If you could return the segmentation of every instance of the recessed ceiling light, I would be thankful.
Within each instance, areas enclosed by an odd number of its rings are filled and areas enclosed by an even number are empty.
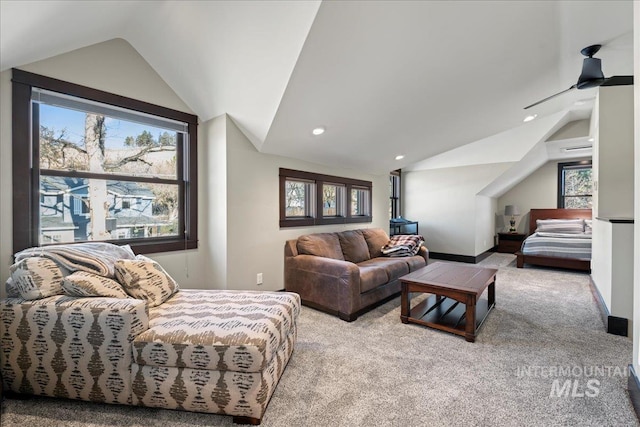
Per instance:
[[[537,117],[537,114],[533,114],[535,115],[530,115],[524,118],[523,121],[525,122],[529,122],[533,120]]]
[[[395,160],[400,160],[404,158],[406,156],[402,155],[397,155],[395,158]]]
[[[588,146],[584,146],[570,147],[564,148],[564,151],[568,152],[570,151],[587,150],[592,148],[592,146],[590,145]]]
[[[324,133],[326,129],[325,128],[325,127],[320,126],[322,127],[317,127],[312,130],[312,134],[316,136],[320,135]]]

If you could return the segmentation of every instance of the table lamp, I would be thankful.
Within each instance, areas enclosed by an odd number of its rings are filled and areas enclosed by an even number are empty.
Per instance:
[[[517,231],[515,227],[515,216],[519,216],[520,214],[518,207],[515,205],[506,205],[505,208],[505,216],[510,216],[510,227],[509,231],[510,233],[514,233]]]

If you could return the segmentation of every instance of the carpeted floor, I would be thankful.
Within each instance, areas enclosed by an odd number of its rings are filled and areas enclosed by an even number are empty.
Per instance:
[[[299,334],[294,353],[263,418],[263,426],[556,426],[639,426],[626,391],[626,369],[632,358],[632,340],[606,333],[589,289],[589,275],[534,268],[516,269],[514,255],[494,254],[480,264],[499,268],[496,289],[496,307],[488,317],[475,343],[467,343],[463,338],[416,325],[405,325],[400,322],[399,297],[349,323],[305,307],[299,320]],[[2,426],[48,427],[53,426],[232,426],[231,417],[41,398],[23,401],[5,399],[2,404]]]

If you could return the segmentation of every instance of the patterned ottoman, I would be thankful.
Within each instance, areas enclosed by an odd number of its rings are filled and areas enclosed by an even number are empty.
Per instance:
[[[142,300],[99,297],[81,298],[59,295],[30,300],[14,297],[0,300],[0,370],[3,392],[25,395],[42,395],[99,402],[135,405],[232,415],[236,423],[259,424],[269,401],[292,353],[297,332],[296,321],[300,311],[300,299],[297,294],[284,292],[220,291],[198,291],[180,290],[159,306],[151,307]]]
[[[297,331],[296,322],[300,309],[300,300],[298,294],[282,292],[221,291],[182,290],[162,304],[149,309],[149,329],[137,336],[133,341],[132,386],[132,403],[138,405],[232,415],[237,423],[259,424],[269,401],[292,353]]]

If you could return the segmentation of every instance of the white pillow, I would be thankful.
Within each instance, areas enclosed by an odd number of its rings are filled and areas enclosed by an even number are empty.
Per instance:
[[[34,300],[56,295],[63,294],[62,282],[63,276],[62,271],[55,262],[47,258],[41,257],[28,257],[14,264],[10,268],[12,285],[24,300]]]
[[[63,278],[62,287],[67,295],[79,297],[100,297],[123,298],[129,298],[129,296],[124,290],[121,284],[112,279],[89,272],[78,271]]]
[[[548,232],[552,233],[575,234],[582,234],[584,231],[584,219],[549,219],[547,220],[537,220],[536,223],[537,227],[536,232]]]
[[[145,300],[152,307],[159,305],[171,297],[179,288],[177,283],[166,272],[158,263],[146,257],[138,255],[135,260],[118,260],[115,264],[115,271],[116,277],[128,294],[137,299]]]

